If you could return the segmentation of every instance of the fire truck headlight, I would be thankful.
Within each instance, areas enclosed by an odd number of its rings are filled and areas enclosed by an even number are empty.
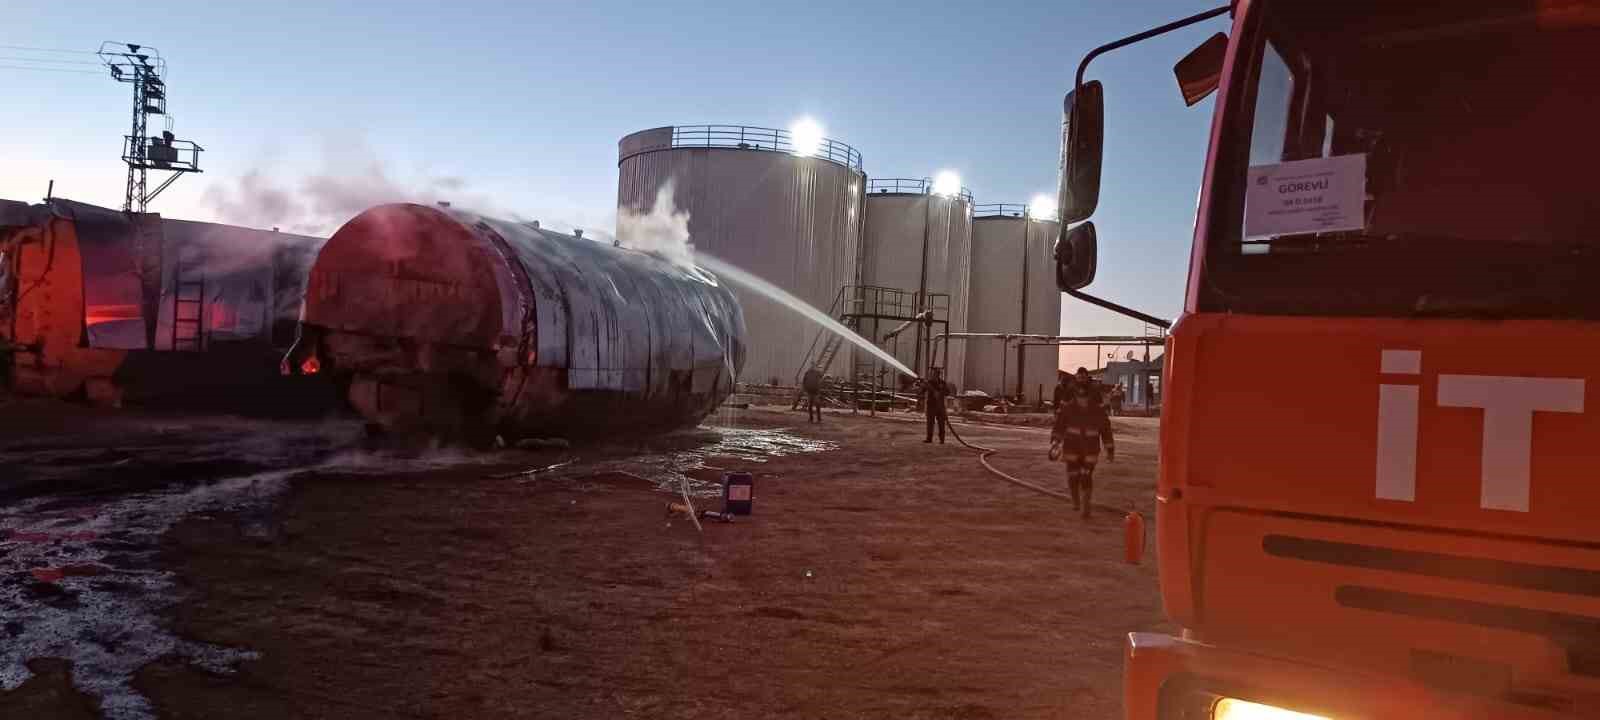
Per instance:
[[[1297,712],[1273,706],[1230,698],[1221,698],[1213,707],[1211,720],[1332,720],[1324,716]]]

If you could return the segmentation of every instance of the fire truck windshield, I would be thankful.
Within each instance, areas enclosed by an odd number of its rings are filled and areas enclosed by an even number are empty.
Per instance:
[[[1213,209],[1199,294],[1202,311],[1365,316],[1454,315],[1509,317],[1600,317],[1600,131],[1600,89],[1592,70],[1600,65],[1600,2],[1442,3],[1420,7],[1380,0],[1316,3],[1265,0],[1246,25],[1226,109],[1228,120],[1217,152]]]

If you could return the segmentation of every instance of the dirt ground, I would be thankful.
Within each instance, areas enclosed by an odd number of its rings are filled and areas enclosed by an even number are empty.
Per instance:
[[[1139,567],[1122,563],[1122,511],[1153,512],[1156,419],[1118,418],[1118,462],[1103,465],[1097,479],[1097,516],[1085,523],[1062,502],[1001,481],[982,470],[974,453],[954,444],[925,446],[920,422],[829,413],[821,425],[805,424],[803,413],[757,408],[718,419],[745,428],[787,428],[793,435],[837,443],[837,449],[770,458],[708,457],[697,477],[740,468],[756,474],[756,513],[733,524],[708,523],[701,534],[684,518],[666,519],[667,495],[641,477],[582,465],[531,479],[492,478],[484,465],[395,473],[312,472],[296,476],[270,510],[270,532],[260,532],[261,513],[209,512],[187,516],[166,532],[158,563],[173,572],[182,591],[168,618],[181,639],[260,653],[227,676],[170,656],[142,666],[132,684],[164,718],[760,718],[1111,718],[1120,716],[1121,641],[1129,630],[1163,629],[1152,557]],[[71,666],[48,658],[29,663],[34,677],[0,698],[0,717],[95,718],[95,702],[71,686]],[[1045,428],[958,425],[966,438],[1002,450],[994,464],[1016,476],[1065,488],[1062,466],[1047,461]],[[517,469],[588,452],[580,448],[517,457]]]

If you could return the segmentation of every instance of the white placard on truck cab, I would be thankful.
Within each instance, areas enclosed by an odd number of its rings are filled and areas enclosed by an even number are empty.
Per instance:
[[[1318,232],[1361,230],[1365,225],[1366,154],[1352,154],[1249,167],[1247,181],[1245,233],[1247,239]]]

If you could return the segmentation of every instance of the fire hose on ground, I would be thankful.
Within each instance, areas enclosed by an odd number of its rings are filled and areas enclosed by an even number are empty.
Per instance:
[[[998,454],[998,450],[973,444],[964,440],[956,430],[954,424],[946,422],[946,426],[952,435],[960,444],[979,453],[980,464],[990,473],[1006,481],[1031,490],[1065,500],[1072,500],[1069,494],[1054,490],[1013,476],[999,470],[988,461],[991,457]],[[1136,564],[1141,562],[1145,544],[1145,525],[1142,515],[1130,509],[1124,517],[1124,535],[1125,563]],[[1117,508],[1102,505],[1097,506],[1109,512],[1117,512]]]
[[[1069,494],[1054,490],[1010,475],[994,467],[989,461],[990,457],[998,454],[998,450],[972,444],[964,440],[956,430],[953,423],[947,423],[947,427],[955,439],[962,445],[979,453],[979,459],[984,468],[997,477],[1022,487],[1065,500],[1072,500]]]

